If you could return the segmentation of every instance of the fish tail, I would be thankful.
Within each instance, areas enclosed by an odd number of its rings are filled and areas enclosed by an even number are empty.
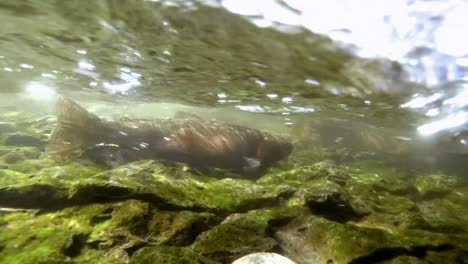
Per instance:
[[[55,129],[52,134],[47,147],[47,152],[52,155],[61,155],[65,156],[70,154],[74,151],[82,149],[88,145],[93,131],[97,131],[102,122],[100,118],[84,109],[76,102],[66,97],[62,96],[58,98],[57,109],[57,124]]]

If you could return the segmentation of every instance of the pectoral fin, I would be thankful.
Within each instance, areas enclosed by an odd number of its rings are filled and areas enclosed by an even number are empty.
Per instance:
[[[255,158],[245,157],[244,156],[245,165],[243,168],[244,171],[248,172],[252,172],[257,170],[261,165],[262,164],[261,160]]]

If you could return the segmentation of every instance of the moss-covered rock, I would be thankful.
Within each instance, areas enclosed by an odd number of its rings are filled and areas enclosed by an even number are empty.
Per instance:
[[[26,159],[28,160],[24,160],[21,162],[17,162],[10,165],[8,165],[8,169],[11,170],[18,172],[25,173],[35,174],[43,169],[51,167],[57,164],[55,162],[54,160],[46,159]]]
[[[151,247],[146,247],[137,251],[134,255],[129,263],[132,264],[161,264],[170,263],[193,264],[216,264],[222,263],[210,259],[199,254],[188,248],[181,247],[159,246],[155,246]]]
[[[327,163],[321,163],[280,172],[273,171],[256,181],[236,179],[219,179],[193,175],[179,167],[170,167],[154,161],[140,161],[110,170],[105,170],[85,161],[67,162],[28,159],[11,165],[14,170],[6,169],[0,170],[0,202],[2,206],[56,210],[38,215],[28,212],[9,213],[0,217],[0,226],[9,228],[0,244],[3,252],[11,252],[1,257],[9,261],[22,250],[39,250],[32,255],[35,261],[84,263],[97,259],[103,263],[121,263],[127,261],[154,261],[159,258],[186,260],[185,256],[209,263],[213,261],[226,262],[250,253],[261,251],[284,251],[286,256],[300,263],[308,263],[309,259],[320,261],[332,260],[338,263],[379,259],[381,255],[395,256],[416,254],[418,250],[439,252],[447,246],[454,258],[462,256],[467,237],[466,218],[458,214],[466,209],[459,195],[447,195],[443,198],[415,202],[410,199],[412,195],[402,180],[397,183],[402,185],[396,189],[385,185],[391,182],[386,175],[374,175]],[[27,218],[34,226],[30,234],[39,234],[40,245],[30,241],[35,241],[19,234],[19,230],[12,227],[25,228]],[[16,235],[21,238],[20,247],[13,247]],[[26,254],[18,259],[27,263]],[[39,167],[34,174],[33,164]],[[45,222],[54,223],[45,228]],[[51,247],[41,247],[50,243]]]
[[[7,133],[15,130],[16,127],[14,123],[10,122],[0,122],[0,135],[4,133]]]
[[[78,165],[66,165],[59,167],[45,169],[35,174],[18,176],[5,172],[5,177],[0,180],[0,197],[8,197],[8,199],[0,200],[0,204],[7,205],[12,204],[25,207],[34,205],[26,203],[21,205],[21,201],[28,201],[30,197],[37,197],[32,191],[49,193],[49,199],[52,204],[62,205],[103,201],[119,200],[133,198],[149,201],[164,207],[170,206],[180,208],[204,209],[210,211],[243,211],[268,205],[273,205],[279,202],[278,197],[286,197],[292,195],[293,189],[287,186],[269,186],[257,185],[248,180],[218,179],[186,174],[182,177],[167,173],[166,169],[161,164],[151,161],[141,161],[100,173],[94,174],[100,170]],[[14,164],[14,169],[27,172],[36,168],[41,169],[41,161],[27,161],[27,164]]]
[[[276,170],[271,173],[264,176],[256,182],[266,184],[286,184],[297,187],[298,186],[302,186],[310,182],[314,182],[314,180],[322,180],[324,179],[329,180],[337,184],[341,185],[349,178],[350,174],[346,169],[336,165],[330,161],[323,162],[319,162],[312,165],[306,166],[302,166],[288,170]]]
[[[273,237],[275,229],[282,225],[286,224],[290,220],[304,211],[299,208],[289,209],[272,208],[268,209],[252,211],[244,214],[233,214],[226,218],[223,222],[198,236],[192,246],[193,250],[223,263],[229,263],[241,256],[256,252],[270,251],[274,249],[277,243]]]
[[[177,212],[163,211],[152,208],[150,204],[134,200],[119,203],[95,204],[84,206],[72,207],[56,212],[47,212],[40,214],[35,211],[16,212],[12,211],[0,212],[0,227],[2,231],[0,238],[0,263],[126,263],[138,249],[156,244],[174,245],[178,247],[161,247],[161,256],[166,255],[175,259],[185,259],[178,254],[185,252],[190,256],[196,256],[200,259],[207,259],[191,251],[183,248],[183,244],[189,244],[203,231],[209,228],[217,222],[212,214],[191,212],[187,211]],[[138,253],[138,262],[143,257]],[[151,257],[148,253],[144,258]]]
[[[456,184],[457,180],[454,178],[444,174],[431,174],[429,175],[421,175],[416,177],[414,185],[421,195],[426,198],[440,197],[449,193],[452,191]]]
[[[377,263],[403,255],[410,255],[423,259],[427,252],[445,250],[450,251],[454,256],[462,257],[465,251],[461,250],[468,244],[468,237],[455,235],[445,235],[424,231],[389,232],[381,229],[364,227],[354,224],[342,224],[314,216],[304,216],[294,220],[278,232],[279,244],[297,263],[334,263],[338,264],[345,263]]]
[[[2,216],[3,223],[1,227],[0,246],[1,251],[0,258],[0,263],[64,263],[72,263],[71,257],[78,255],[82,244],[86,238],[88,230],[78,223],[73,219],[66,219],[56,218],[56,214],[51,214],[35,215],[34,213],[26,212],[24,213],[15,213],[7,214]]]
[[[6,145],[17,146],[26,146],[44,148],[47,143],[47,142],[45,138],[41,139],[40,137],[35,136],[22,133],[14,133],[6,136],[4,140],[4,144]]]
[[[6,146],[0,145],[0,161],[8,164],[22,161],[26,159],[36,159],[41,155],[41,151],[38,149],[34,147],[24,147]],[[8,155],[12,155],[16,157],[9,158]]]
[[[200,213],[197,213],[189,211],[176,211],[178,212],[158,210],[153,212],[152,218],[148,221],[148,241],[161,245],[182,246],[188,246],[193,242],[200,233],[207,230],[216,224],[220,222],[219,217],[217,217],[213,214],[204,212]]]

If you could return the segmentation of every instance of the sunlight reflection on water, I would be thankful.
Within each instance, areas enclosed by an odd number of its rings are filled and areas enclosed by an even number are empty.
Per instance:
[[[466,107],[468,102],[468,80],[468,37],[465,27],[461,26],[467,23],[468,2],[460,0],[434,1],[409,1],[405,0],[383,1],[363,1],[341,0],[324,1],[314,0],[286,0],[282,1],[268,0],[262,1],[224,0],[217,3],[231,12],[243,15],[260,27],[275,27],[279,29],[283,25],[303,27],[313,32],[327,35],[333,39],[349,46],[358,55],[364,57],[383,57],[398,61],[403,64],[412,81],[428,86],[428,92],[424,95],[416,94],[400,107],[413,109],[436,119],[418,127],[418,131],[423,135],[434,134],[444,130],[457,128],[465,130],[468,125]],[[457,87],[455,94],[445,90],[445,83]],[[260,111],[259,106],[243,109],[250,111]],[[288,99],[283,98],[283,103],[291,103]]]

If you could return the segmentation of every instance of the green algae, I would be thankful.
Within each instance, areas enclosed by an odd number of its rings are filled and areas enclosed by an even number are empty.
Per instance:
[[[273,227],[277,228],[276,224],[284,222],[286,223],[291,219],[305,212],[300,208],[289,209],[271,208],[273,209],[254,210],[244,214],[233,214],[228,217],[218,225],[198,236],[192,246],[193,250],[223,263],[231,262],[237,258],[250,253],[267,251],[271,251],[277,244],[271,233]]]
[[[82,234],[83,230],[79,227],[71,225],[74,220],[63,221],[56,219],[53,214],[48,214],[39,216],[35,216],[30,213],[13,213],[15,214],[4,216],[8,224],[2,225],[2,234],[0,238],[0,247],[2,250],[0,257],[0,263],[72,263],[69,258],[64,253],[73,236]]]
[[[32,250],[31,259],[37,261],[85,263],[96,258],[103,263],[124,263],[121,261],[153,261],[158,258],[166,259],[181,257],[180,261],[187,261],[185,256],[209,263],[224,262],[252,252],[282,249],[291,258],[301,263],[301,258],[333,259],[336,264],[373,256],[374,251],[399,248],[432,247],[437,251],[439,246],[454,245],[451,255],[462,256],[465,252],[459,248],[467,239],[466,219],[457,213],[467,209],[459,203],[458,196],[428,200],[421,202],[412,201],[411,182],[396,181],[397,188],[391,185],[392,179],[381,173],[366,173],[328,163],[323,163],[277,172],[273,171],[256,181],[236,179],[219,179],[190,174],[181,167],[168,167],[155,161],[139,161],[106,172],[85,161],[53,166],[32,174],[9,170],[0,170],[0,195],[3,206],[48,209],[53,211],[44,214],[22,213],[1,214],[0,222],[3,232],[0,248],[4,252],[10,252],[3,257],[6,262],[21,253],[20,261],[28,261],[25,250]],[[38,234],[38,239],[32,239],[26,235],[20,235],[20,230],[28,221],[35,228],[29,234]],[[300,247],[289,239],[308,234]],[[308,228],[315,231],[307,234]]]
[[[458,236],[454,235],[450,236],[424,231],[420,231],[388,232],[384,230],[376,228],[363,227],[353,224],[342,224],[311,216],[301,218],[297,218],[282,230],[278,231],[278,237],[285,247],[287,254],[295,255],[295,259],[301,263],[306,263],[311,260],[321,263],[331,262],[340,264],[343,263],[375,263],[401,255],[412,255],[417,256],[419,260],[425,257],[416,252],[411,252],[412,248],[417,248],[422,251],[436,250],[456,241],[456,247],[463,249],[468,241],[465,236]]]
[[[457,181],[456,178],[452,177],[442,174],[433,174],[429,175],[421,175],[416,177],[414,185],[418,191],[421,195],[426,197],[433,196],[439,197],[447,194],[451,192],[455,186]]]
[[[193,264],[215,264],[220,262],[215,261],[205,257],[193,251],[188,248],[181,247],[159,246],[154,246],[152,247],[147,247],[137,251],[132,259],[129,263],[132,264],[157,264],[170,263]]]
[[[9,213],[1,215],[0,222],[2,230],[0,249],[7,253],[0,262],[11,261],[16,255],[20,261],[85,263],[98,258],[101,263],[122,263],[128,261],[154,261],[159,258],[206,263],[227,262],[246,254],[261,251],[281,250],[299,263],[304,263],[307,258],[326,260],[331,259],[337,263],[344,263],[358,259],[372,258],[379,250],[393,254],[412,254],[400,248],[423,248],[439,257],[439,247],[450,246],[446,253],[453,258],[465,254],[461,247],[467,239],[466,217],[459,214],[466,209],[462,197],[448,192],[447,187],[461,186],[456,179],[422,175],[413,182],[388,170],[361,167],[357,169],[337,165],[331,162],[322,162],[307,166],[297,166],[288,170],[272,170],[258,180],[221,179],[192,174],[183,167],[169,166],[153,161],[139,161],[106,171],[86,161],[64,162],[43,158],[20,161],[0,171],[0,202],[3,206],[52,210],[43,214],[25,213]],[[29,236],[19,232],[28,223],[33,227]],[[291,238],[306,235],[302,245],[291,242]],[[431,187],[426,181],[436,181],[435,189],[421,193]],[[427,193],[445,194],[441,199]],[[38,172],[30,168],[38,165]]]

